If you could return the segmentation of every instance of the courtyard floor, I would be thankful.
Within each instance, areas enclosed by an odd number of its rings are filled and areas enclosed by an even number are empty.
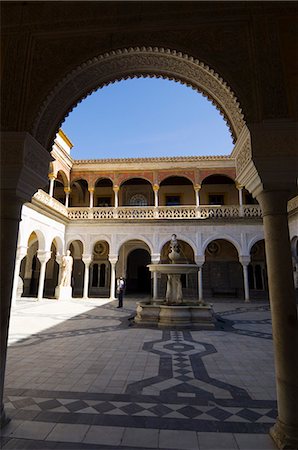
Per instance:
[[[238,301],[216,300],[213,304],[217,322],[215,330],[164,330],[133,327],[130,319],[135,309],[136,298],[125,298],[123,309],[116,309],[117,302],[93,299],[87,300],[75,299],[67,301],[21,299],[12,310],[9,341],[5,396],[6,410],[12,421],[1,433],[2,450],[15,449],[99,450],[104,449],[143,450],[147,449],[182,450],[187,449],[210,450],[227,449],[256,450],[277,449],[267,432],[277,416],[270,312],[267,300],[245,303]]]

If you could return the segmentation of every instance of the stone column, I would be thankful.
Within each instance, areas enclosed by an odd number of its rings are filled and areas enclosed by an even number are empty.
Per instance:
[[[48,261],[51,257],[51,251],[44,251],[38,250],[37,255],[38,258],[41,264],[40,271],[39,279],[38,292],[37,299],[40,300],[43,298],[44,284],[45,279],[46,265]]]
[[[0,344],[1,355],[0,366],[0,426],[3,427],[9,420],[5,413],[3,401],[3,392],[6,362],[8,332],[14,271],[19,223],[21,215],[21,209],[24,202],[29,202],[33,194],[41,187],[47,184],[48,180],[48,172],[49,164],[52,159],[50,153],[43,148],[31,135],[25,132],[3,132],[1,135],[1,175],[0,179],[1,185],[1,262],[0,267],[1,271],[0,314],[0,335],[1,339]]]
[[[110,300],[114,300],[116,299],[115,294],[116,273],[116,265],[118,258],[111,258],[109,260],[111,265],[111,269],[110,288]]]
[[[153,293],[152,291],[153,300],[156,300],[158,297],[158,273],[156,272],[152,272],[153,284]],[[153,257],[151,257],[151,264],[158,264],[160,261],[160,255],[158,254],[153,254]]]
[[[205,261],[205,256],[201,255],[203,256],[196,256],[195,261],[198,266],[199,266],[198,277],[198,298],[200,303],[204,303],[203,296],[203,287],[202,268]]]
[[[239,208],[240,216],[243,216],[243,186],[238,183],[236,183],[236,188],[238,189],[239,201]]]
[[[156,207],[156,209],[159,205],[159,194],[158,196],[160,186],[158,184],[154,184],[153,186],[154,196],[154,207]]]
[[[269,287],[269,292],[272,320],[273,339],[275,354],[276,386],[277,390],[278,414],[277,422],[269,432],[280,448],[298,448],[298,366],[298,326],[296,301],[292,270],[292,265],[287,211],[288,191],[265,190],[256,196],[262,208]]]
[[[84,277],[83,296],[84,299],[88,299],[89,278],[89,271],[90,265],[92,261],[92,256],[90,255],[82,255],[82,261],[84,262],[85,266]]]
[[[92,208],[93,208],[94,204],[94,188],[90,188],[88,189],[90,197],[89,200],[89,207]]]
[[[155,270],[153,273],[153,300],[156,300],[158,297],[158,280],[157,273]]]
[[[20,267],[22,259],[26,256],[28,247],[26,246],[19,246],[17,250],[15,262],[14,276],[12,294],[11,302],[12,300],[12,305],[15,305],[16,302],[18,285],[19,281],[19,277]]]
[[[248,266],[250,262],[250,256],[240,256],[239,258],[239,262],[241,263],[243,271],[244,292],[244,296],[245,302],[249,302],[250,300],[249,284],[248,279]]]
[[[117,208],[118,208],[118,199],[119,187],[118,185],[114,185],[113,187],[114,195],[114,207]]]
[[[196,207],[199,207],[200,205],[200,197],[199,193],[201,189],[201,185],[199,184],[195,184],[194,187],[196,202]]]
[[[71,189],[69,187],[65,187],[67,188],[64,188],[65,196],[66,194],[65,201],[65,207],[68,208],[69,206],[69,200]]]
[[[54,187],[54,183],[56,178],[54,174],[52,173],[50,174],[49,175],[50,184],[49,189],[49,194],[52,198],[53,197]]]

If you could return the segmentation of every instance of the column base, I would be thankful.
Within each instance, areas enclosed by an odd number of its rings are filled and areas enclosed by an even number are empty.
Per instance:
[[[280,449],[284,450],[289,449],[293,450],[298,449],[298,428],[286,425],[282,423],[277,418],[277,421],[273,427],[271,428],[269,433],[272,438],[278,447]]]
[[[71,299],[72,297],[72,287],[70,286],[57,286],[55,290],[55,295],[56,299],[60,300]]]
[[[1,410],[0,425],[0,429],[3,429],[11,420],[6,414],[3,406]]]

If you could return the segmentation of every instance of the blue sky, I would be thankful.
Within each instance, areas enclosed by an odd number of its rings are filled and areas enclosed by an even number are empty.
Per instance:
[[[100,89],[85,99],[71,112],[62,125],[63,130],[74,144],[71,155],[74,159],[83,159],[172,156],[212,155],[219,155],[230,154],[233,148],[232,139],[226,124],[214,106],[200,94],[188,87],[176,82],[162,79],[141,78],[120,81]]]

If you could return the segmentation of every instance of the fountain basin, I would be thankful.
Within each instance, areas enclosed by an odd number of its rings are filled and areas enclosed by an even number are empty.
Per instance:
[[[136,324],[148,326],[167,327],[198,327],[204,329],[214,329],[214,317],[211,305],[204,305],[196,303],[184,303],[176,305],[169,305],[165,303],[157,303],[137,302],[136,316],[134,320]]]

